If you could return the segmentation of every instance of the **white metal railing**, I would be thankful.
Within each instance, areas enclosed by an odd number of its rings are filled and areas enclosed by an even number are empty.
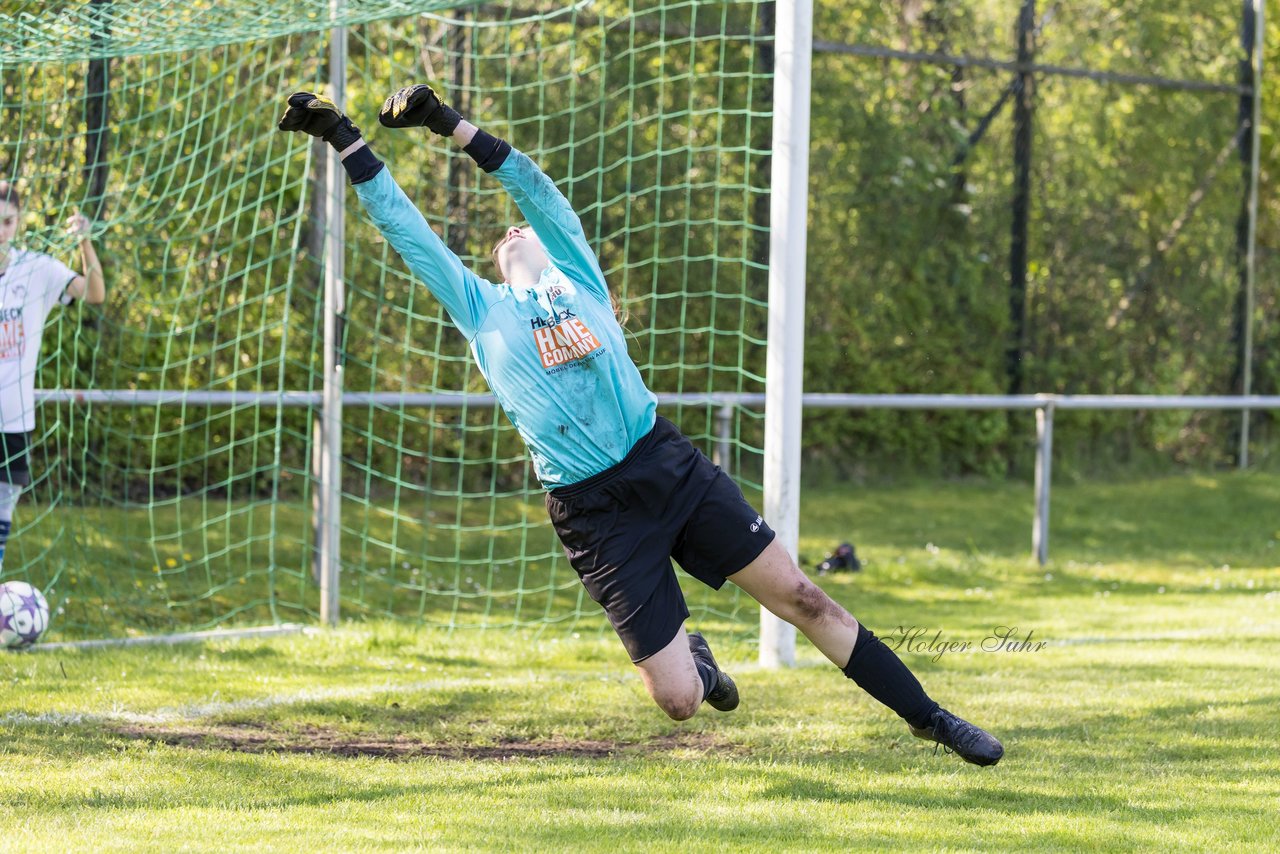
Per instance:
[[[1133,395],[926,395],[904,394],[832,394],[808,393],[799,397],[804,409],[987,410],[1028,410],[1036,412],[1036,453],[1034,475],[1033,555],[1043,565],[1048,557],[1054,415],[1057,410],[1123,410],[1222,410],[1233,411],[1280,410],[1280,396],[1155,396]],[[124,390],[37,390],[36,401],[119,406],[192,406],[323,407],[324,392],[152,391]],[[715,461],[727,469],[730,455],[735,408],[759,410],[767,405],[765,393],[699,393],[658,393],[659,405],[711,406],[717,409]],[[486,407],[498,405],[492,394],[371,392],[347,392],[340,395],[343,407],[440,408]]]
[[[1163,396],[1131,395],[963,395],[806,393],[800,398],[805,409],[993,410],[1032,410],[1051,405],[1062,410],[1270,410],[1280,407],[1280,396]],[[314,407],[323,403],[323,392],[281,391],[264,392],[185,390],[160,391],[95,389],[91,390],[36,390],[36,401],[132,406],[167,405],[196,405]],[[478,393],[346,392],[342,395],[344,406],[426,407],[485,406],[496,404],[494,395]],[[714,405],[760,408],[766,403],[766,394],[742,392],[657,393],[660,405]]]

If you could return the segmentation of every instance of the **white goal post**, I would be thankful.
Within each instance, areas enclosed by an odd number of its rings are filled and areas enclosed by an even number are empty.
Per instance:
[[[812,0],[778,0],[776,6],[771,185],[764,473],[763,478],[765,516],[794,560],[798,555],[807,227],[812,25]],[[790,666],[795,663],[795,628],[761,607],[759,662],[764,667]]]

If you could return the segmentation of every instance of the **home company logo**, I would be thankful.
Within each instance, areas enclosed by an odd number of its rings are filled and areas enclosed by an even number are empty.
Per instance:
[[[579,359],[600,348],[601,344],[580,319],[572,316],[557,325],[543,328],[533,328],[533,334],[543,368],[549,369],[573,360]]]

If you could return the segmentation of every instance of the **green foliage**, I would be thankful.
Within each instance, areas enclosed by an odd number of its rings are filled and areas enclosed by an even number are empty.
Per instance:
[[[966,139],[1013,78],[1012,72],[819,52],[814,63],[806,390],[842,392],[999,393],[1006,390],[1012,142],[1010,105],[1006,104],[977,145],[966,149]],[[1237,151],[1225,151],[1237,132],[1237,94],[1193,92],[1039,75],[1035,98],[1025,390],[1051,393],[1236,394],[1232,312],[1240,288],[1235,225],[1246,186]],[[1041,3],[1037,62],[1115,72],[1236,83],[1240,3],[1127,4],[1123,15],[1103,3]],[[1027,433],[1011,419],[982,413],[924,415],[816,413],[805,420],[811,452],[849,471],[1004,472],[1009,458],[1021,459]],[[821,4],[815,26],[817,39],[1009,61],[1015,50],[1016,3]],[[1214,464],[1232,455],[1235,415],[1098,413],[1071,418],[1056,439],[1074,466],[1097,469],[1155,454],[1168,461]],[[1271,97],[1264,102],[1259,298],[1255,320],[1256,392],[1274,391],[1276,292],[1266,274],[1275,242],[1275,103]],[[1269,417],[1255,416],[1262,424],[1265,449]]]

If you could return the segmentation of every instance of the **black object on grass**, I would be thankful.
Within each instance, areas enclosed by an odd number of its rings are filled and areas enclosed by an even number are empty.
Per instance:
[[[854,547],[851,543],[846,542],[841,544],[818,565],[818,574],[823,575],[844,570],[856,572],[861,570],[862,565],[856,554]]]

